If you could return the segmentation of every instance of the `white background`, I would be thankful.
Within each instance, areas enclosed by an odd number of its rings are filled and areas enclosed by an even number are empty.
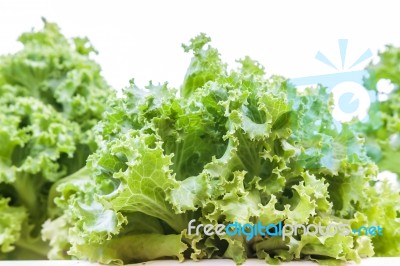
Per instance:
[[[14,52],[21,48],[15,41],[19,34],[32,28],[41,28],[41,16],[59,24],[66,36],[88,36],[100,53],[95,59],[102,65],[105,77],[114,88],[120,89],[128,84],[129,79],[134,78],[139,85],[144,86],[149,79],[158,82],[169,81],[171,85],[179,88],[191,56],[184,53],[180,45],[201,32],[207,33],[226,61],[233,64],[236,59],[249,55],[263,64],[269,74],[280,74],[291,78],[312,75],[333,73],[337,71],[314,59],[316,52],[320,50],[336,65],[340,65],[340,60],[337,39],[342,38],[349,39],[347,63],[351,63],[369,47],[375,53],[389,43],[400,46],[400,25],[399,4],[395,1],[228,1],[216,0],[188,1],[154,1],[125,1],[119,0],[107,1],[47,0],[32,1],[0,0],[0,54]]]

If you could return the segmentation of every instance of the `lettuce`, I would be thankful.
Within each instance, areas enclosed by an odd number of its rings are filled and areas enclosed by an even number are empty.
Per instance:
[[[42,225],[49,217],[55,217],[59,213],[49,213],[48,208],[48,196],[52,184],[82,168],[85,164],[87,158],[97,147],[93,132],[93,128],[105,110],[107,97],[112,97],[113,93],[100,75],[100,67],[88,57],[94,50],[86,39],[76,38],[70,41],[61,34],[57,25],[45,21],[43,30],[25,33],[20,36],[19,40],[24,46],[18,53],[0,56],[0,228],[0,258],[19,259],[46,258],[49,249],[48,244],[42,241],[41,233]]]
[[[379,62],[372,64],[368,67],[369,77],[365,82],[367,88],[375,92],[377,98],[383,93],[378,90],[379,82],[386,82],[393,86],[393,90],[388,95],[384,94],[387,98],[386,100],[373,102],[369,113],[369,121],[361,126],[361,131],[366,135],[369,154],[377,163],[381,170],[387,170],[399,175],[400,171],[397,166],[400,153],[400,88],[399,90],[400,82],[399,78],[400,70],[399,65],[400,51],[399,47],[387,46],[385,50],[379,54]]]
[[[185,259],[230,258],[239,264],[250,258],[257,257],[271,263],[301,259],[312,260],[331,265],[374,255],[400,255],[399,230],[399,193],[386,182],[377,179],[378,168],[368,156],[364,138],[349,125],[337,123],[331,116],[332,100],[325,88],[307,89],[300,94],[284,77],[274,76],[268,77],[260,64],[247,57],[238,61],[238,69],[229,70],[216,49],[208,45],[210,38],[202,33],[182,48],[187,52],[193,52],[193,57],[179,92],[165,84],[150,84],[144,88],[138,88],[133,81],[123,92],[123,97],[111,100],[103,118],[95,128],[98,149],[91,155],[83,168],[53,185],[49,198],[57,204],[50,210],[59,216],[44,223],[42,234],[51,244],[50,259],[73,258],[119,264],[165,258]],[[215,225],[233,223],[291,223],[324,225],[346,223],[353,227],[379,225],[385,229],[383,237],[361,234],[316,236],[304,235],[258,237],[248,241],[245,236],[193,235],[187,231],[188,223],[193,219],[199,223]]]

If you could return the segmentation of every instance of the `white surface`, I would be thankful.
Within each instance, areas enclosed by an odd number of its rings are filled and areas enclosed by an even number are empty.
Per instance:
[[[163,265],[170,266],[203,266],[207,265],[214,266],[233,266],[237,265],[232,261],[230,260],[203,260],[198,262],[186,261],[180,264],[178,261],[168,260],[162,261],[156,261],[134,264],[130,264],[130,266],[159,266]],[[101,264],[80,261],[16,261],[18,262],[10,261],[0,261],[0,265],[15,266],[96,266]],[[348,263],[345,265],[360,266],[382,266],[380,265],[393,266],[400,265],[400,258],[369,258],[362,260],[361,264],[352,263]],[[279,264],[282,266],[318,266],[318,264],[313,262],[306,261],[285,263]],[[267,265],[265,262],[261,260],[252,259],[246,261],[242,266],[258,266]]]
[[[400,265],[400,258],[371,258],[365,259],[359,264],[353,263],[348,263],[345,265],[360,266],[379,266],[383,265],[390,266]],[[236,265],[233,261],[229,260],[204,260],[197,262],[190,262],[190,261],[183,263],[183,266],[203,266],[207,265],[216,266],[234,266]],[[153,262],[134,264],[131,265],[155,266],[164,265],[170,266],[181,265],[176,262],[172,261],[153,261]],[[295,261],[297,262],[282,263],[279,265],[284,266],[318,266],[318,264],[314,262],[306,261]],[[252,259],[253,260],[248,260],[241,266],[257,266],[268,265],[264,261]]]

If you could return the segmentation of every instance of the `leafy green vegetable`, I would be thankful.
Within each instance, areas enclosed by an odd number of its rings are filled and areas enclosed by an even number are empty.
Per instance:
[[[366,124],[360,125],[361,131],[365,133],[368,141],[369,154],[378,164],[381,170],[388,170],[395,173],[400,174],[398,163],[400,156],[400,79],[400,48],[392,46],[387,46],[386,50],[379,54],[380,61],[375,64],[371,64],[368,68],[370,77],[365,81],[366,87],[376,92],[377,98],[382,92],[378,92],[378,83],[382,81],[390,83],[394,88],[389,94],[387,100],[381,101],[377,101],[373,103],[369,113],[369,120]]]
[[[95,127],[99,149],[90,156],[85,167],[72,175],[57,182],[50,194],[63,214],[45,223],[42,235],[51,242],[50,257],[56,259],[70,257],[117,264],[169,257],[181,259],[230,258],[239,264],[251,257],[257,257],[271,263],[301,259],[314,260],[331,265],[374,255],[400,255],[399,231],[399,193],[377,179],[378,168],[367,156],[363,139],[352,127],[336,123],[331,114],[331,98],[324,88],[310,89],[301,94],[284,78],[276,76],[266,77],[264,67],[247,57],[238,61],[239,69],[229,70],[216,49],[208,46],[209,38],[202,33],[183,48],[187,52],[192,51],[194,55],[179,93],[166,84],[158,85],[150,84],[141,90],[131,81],[131,86],[125,89],[122,98],[112,100],[103,120]],[[315,236],[295,235],[284,237],[257,237],[249,241],[243,236],[192,235],[187,232],[188,222],[193,219],[202,224],[255,223],[344,224],[355,226],[379,225],[386,229],[383,237],[360,234]]]
[[[88,57],[94,50],[86,39],[73,39],[71,43],[60,32],[56,24],[45,22],[43,31],[34,31],[21,35],[19,40],[24,46],[22,50],[14,54],[0,57],[0,209],[0,257],[17,259],[46,258],[49,246],[41,240],[41,231],[43,222],[57,213],[49,213],[47,209],[49,189],[53,183],[75,172],[84,166],[88,155],[97,148],[93,133],[93,127],[100,118],[105,109],[107,97],[112,97],[113,93],[100,75],[100,67]]]
[[[24,209],[19,207],[9,207],[9,199],[0,198],[0,209],[2,214],[0,218],[1,231],[0,232],[0,239],[2,239],[1,244],[1,252],[5,253],[13,250],[13,244],[18,240],[20,236],[20,232],[23,225],[23,221],[25,220],[27,215]]]

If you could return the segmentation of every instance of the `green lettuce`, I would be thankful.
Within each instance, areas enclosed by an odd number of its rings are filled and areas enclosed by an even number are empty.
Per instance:
[[[210,38],[201,33],[183,48],[194,55],[179,92],[165,84],[150,84],[144,88],[137,88],[133,79],[121,98],[112,100],[104,118],[95,128],[99,148],[88,159],[86,166],[72,175],[57,182],[50,193],[50,200],[55,200],[54,213],[62,211],[58,217],[45,223],[42,235],[52,244],[51,257],[56,259],[71,258],[118,264],[164,258],[185,259],[230,258],[239,264],[250,258],[257,257],[271,263],[301,259],[312,260],[327,264],[338,264],[351,260],[359,262],[361,258],[376,255],[400,255],[399,227],[399,192],[376,178],[379,169],[368,156],[364,138],[349,125],[337,123],[331,116],[332,100],[325,88],[307,89],[300,94],[284,77],[266,75],[264,68],[257,62],[247,57],[238,61],[238,69],[229,70],[216,49],[208,45]],[[348,224],[353,227],[379,225],[386,229],[383,236],[373,236],[362,234],[316,236],[258,237],[248,241],[245,236],[214,236],[188,234],[187,225],[193,219],[202,224],[255,223]]]
[[[367,68],[369,76],[365,81],[366,88],[373,91],[378,99],[381,94],[387,99],[378,102],[378,100],[372,103],[369,113],[369,120],[365,123],[358,126],[365,135],[367,140],[368,152],[371,158],[375,160],[382,171],[387,170],[399,175],[400,171],[397,164],[400,157],[400,78],[400,70],[399,66],[400,60],[400,48],[392,46],[387,46],[385,50],[379,53],[379,61],[376,63],[371,63]],[[384,84],[393,86],[393,90],[388,94],[378,90],[381,81],[384,87]]]
[[[50,217],[56,217],[60,214],[48,212],[48,197],[52,184],[82,168],[85,164],[87,158],[97,147],[93,132],[93,128],[104,112],[107,98],[113,97],[113,93],[100,74],[100,67],[88,57],[94,51],[87,39],[77,38],[69,40],[62,35],[57,25],[44,21],[44,29],[21,34],[19,40],[23,45],[22,49],[14,54],[0,56],[0,217],[0,258],[19,259],[46,258],[49,248],[48,244],[42,241],[41,231],[43,223]],[[50,202],[50,209],[54,203]]]

